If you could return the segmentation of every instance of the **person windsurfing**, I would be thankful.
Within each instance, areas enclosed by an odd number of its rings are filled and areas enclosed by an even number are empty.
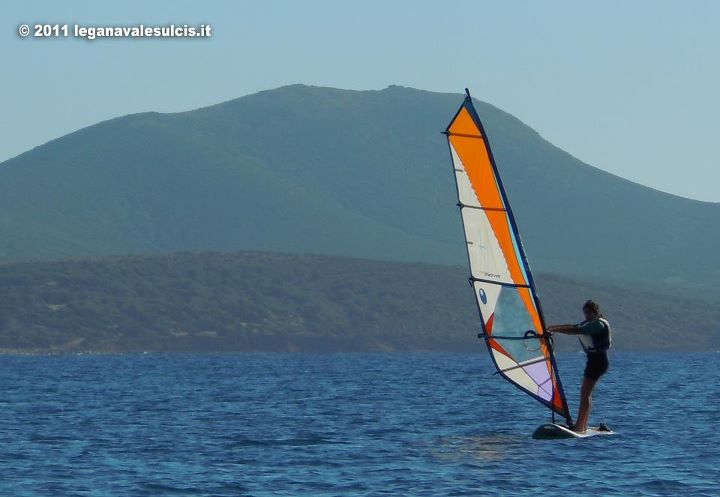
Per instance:
[[[587,356],[587,360],[581,389],[579,410],[576,423],[570,428],[579,433],[586,432],[588,420],[592,407],[592,392],[598,380],[607,371],[609,366],[608,351],[611,345],[611,330],[609,322],[602,316],[598,303],[588,299],[582,307],[585,319],[582,323],[549,326],[547,331],[571,335],[583,335],[591,337],[592,343],[589,347],[580,339],[581,344]]]

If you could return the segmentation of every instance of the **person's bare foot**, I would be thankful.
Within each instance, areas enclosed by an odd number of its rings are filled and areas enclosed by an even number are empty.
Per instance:
[[[576,433],[582,434],[586,432],[587,431],[587,427],[580,427],[577,425],[573,425],[570,429]]]

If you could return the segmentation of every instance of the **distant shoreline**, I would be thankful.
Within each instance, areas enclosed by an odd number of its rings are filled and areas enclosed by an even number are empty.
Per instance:
[[[209,353],[458,352],[485,353],[485,346],[476,338],[480,324],[465,268],[424,263],[408,263],[329,256],[252,252],[213,253],[203,252],[126,256],[0,265],[0,354],[35,355],[178,353]],[[614,329],[614,350],[663,351],[703,350],[720,344],[720,309],[707,303],[664,296],[633,289],[607,286],[539,273],[536,279],[547,323],[578,322],[578,304],[590,297],[600,302]],[[555,337],[556,351],[577,351],[577,340]]]

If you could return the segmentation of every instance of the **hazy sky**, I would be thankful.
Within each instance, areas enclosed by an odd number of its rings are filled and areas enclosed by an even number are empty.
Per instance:
[[[396,84],[443,92],[460,92],[468,85],[475,96],[517,116],[555,144],[584,161],[621,176],[674,194],[719,202],[720,169],[716,149],[720,103],[720,4],[716,1],[436,1],[274,1],[181,2],[15,1],[4,1],[0,23],[0,161],[42,143],[98,121],[125,114],[153,110],[163,112],[187,110],[287,84],[298,83],[356,89],[379,89]],[[35,39],[18,37],[18,25],[40,23],[100,25],[129,24],[211,24],[214,33],[211,39],[87,40],[68,38]]]

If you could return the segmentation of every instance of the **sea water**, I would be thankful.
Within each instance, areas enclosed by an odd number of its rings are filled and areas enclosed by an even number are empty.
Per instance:
[[[416,496],[720,496],[719,354],[612,354],[610,371],[597,386],[592,422],[606,421],[619,435],[578,440],[536,441],[530,437],[536,426],[549,419],[549,411],[496,375],[485,354],[297,354],[70,356],[0,356],[0,496],[241,496],[407,495]],[[559,355],[561,375],[574,411],[583,367],[581,354]]]

